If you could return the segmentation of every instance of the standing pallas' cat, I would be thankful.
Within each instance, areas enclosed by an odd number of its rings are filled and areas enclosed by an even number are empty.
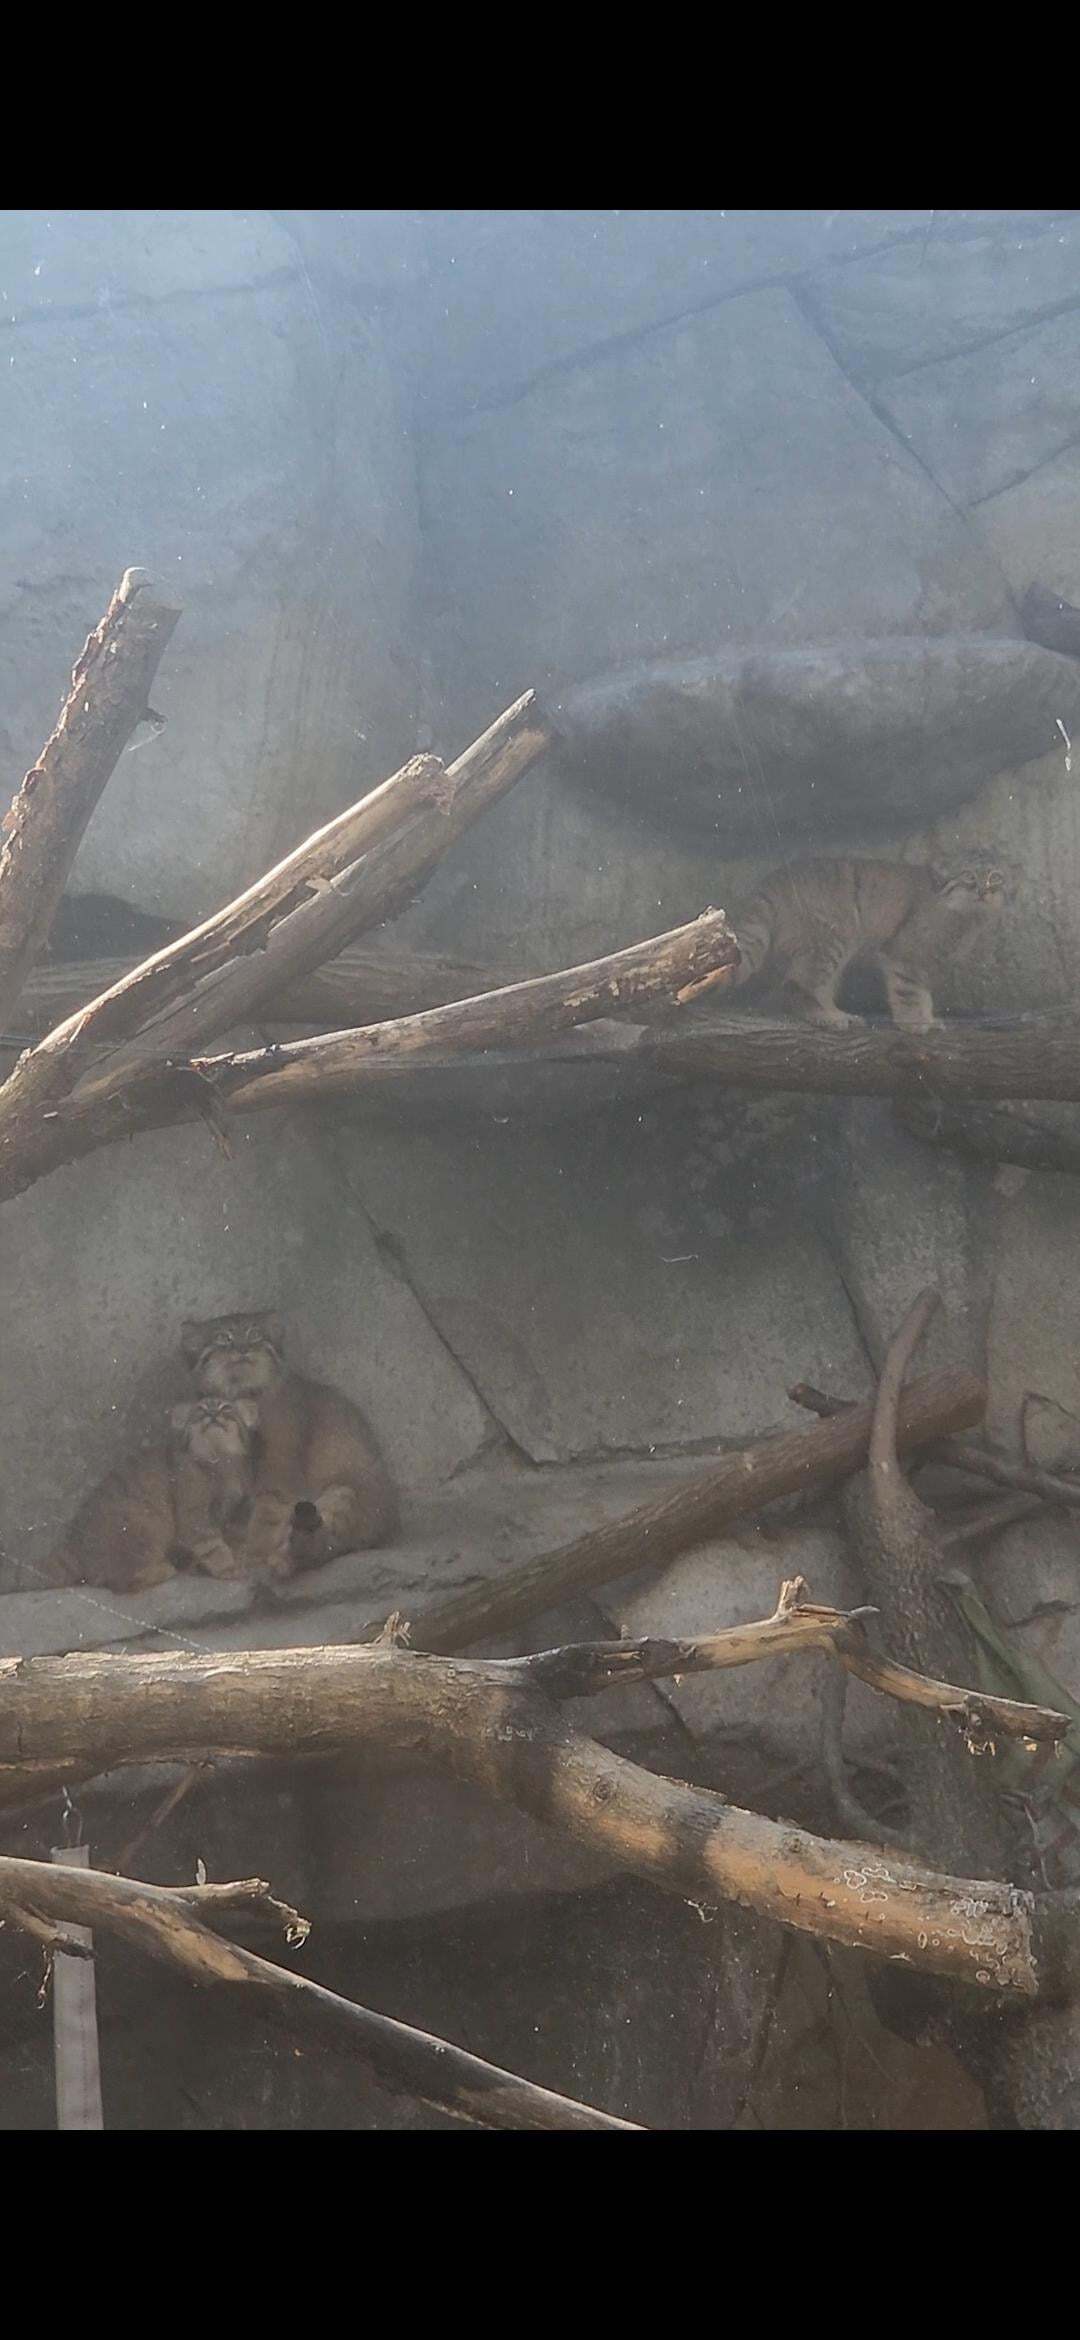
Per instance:
[[[975,939],[988,915],[1002,908],[1008,891],[1006,877],[998,866],[974,860],[944,871],[929,866],[854,858],[812,859],[775,873],[735,921],[741,956],[735,987],[761,976],[794,992],[800,1011],[815,1021],[842,1028],[858,1021],[839,1009],[835,995],[845,970],[858,961],[878,964],[883,975],[892,1020],[899,1026],[922,1031],[934,1026],[933,981],[956,955]]]
[[[320,1564],[338,1554],[391,1541],[399,1522],[396,1492],[372,1432],[360,1411],[339,1391],[289,1370],[284,1362],[281,1321],[272,1313],[244,1313],[183,1325],[182,1351],[201,1395],[253,1399],[258,1405],[258,1439],[254,1502],[245,1539],[256,1563],[278,1572]]]

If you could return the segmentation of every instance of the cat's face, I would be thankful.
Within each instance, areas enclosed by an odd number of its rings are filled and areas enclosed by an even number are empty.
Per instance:
[[[203,1399],[173,1408],[170,1421],[175,1449],[203,1467],[212,1467],[244,1461],[252,1451],[258,1423],[258,1405],[253,1399],[242,1397],[234,1399]]]
[[[939,876],[939,899],[944,909],[954,914],[967,915],[999,910],[1004,907],[1011,890],[1007,873],[997,864],[977,862],[963,863]]]
[[[283,1373],[283,1345],[280,1321],[271,1313],[228,1316],[202,1322],[188,1322],[182,1327],[182,1351],[201,1395],[227,1398],[254,1396],[273,1385]]]

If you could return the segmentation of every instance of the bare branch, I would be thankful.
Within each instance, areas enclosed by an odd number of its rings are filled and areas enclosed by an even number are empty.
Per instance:
[[[384,1643],[374,1647],[117,1656],[97,1652],[0,1664],[0,1761],[17,1768],[20,1752],[39,1759],[74,1749],[103,1769],[122,1763],[218,1753],[303,1757],[357,1749],[418,1755],[525,1809],[603,1857],[689,1900],[734,1899],[789,1926],[1003,1989],[1033,1994],[1039,1989],[1030,1905],[1009,1886],[948,1877],[909,1860],[888,1863],[879,1848],[827,1844],[799,1830],[734,1809],[712,1793],[656,1778],[574,1731],[522,1670],[529,1661],[447,1660]],[[943,1703],[964,1723],[984,1712],[971,1694],[922,1683],[880,1661],[890,1694]],[[16,1877],[11,1891],[43,1918],[55,1907],[29,1895]],[[827,1610],[825,1628],[847,1664],[848,1640]]]
[[[990,1731],[1019,1740],[1058,1743],[1070,1729],[1070,1718],[1054,1710],[984,1694],[934,1680],[876,1655],[864,1642],[863,1622],[874,1610],[842,1611],[810,1602],[804,1580],[797,1576],[782,1586],[775,1616],[690,1640],[641,1639],[570,1646],[500,1663],[526,1684],[531,1683],[556,1699],[586,1696],[624,1682],[711,1672],[777,1656],[823,1651],[836,1657],[847,1670],[891,1698],[937,1711],[958,1724],[965,1735],[984,1741]]]
[[[1080,1047],[1073,1019],[1019,1019],[987,1025],[956,1022],[919,1034],[886,1024],[838,1029],[795,1021],[771,1023],[748,1016],[706,1022],[678,1032],[642,1032],[634,1058],[684,1080],[709,1080],[754,1090],[934,1097],[1080,1100]]]
[[[414,1613],[410,1624],[413,1647],[451,1653],[510,1633],[572,1593],[636,1569],[660,1570],[684,1550],[722,1532],[734,1522],[780,1499],[824,1487],[858,1468],[866,1458],[873,1410],[861,1405],[843,1418],[814,1429],[770,1436],[722,1456],[708,1472],[674,1491],[544,1554],[507,1566],[495,1581],[469,1587]],[[985,1409],[985,1385],[968,1372],[952,1370],[920,1379],[903,1396],[900,1413],[900,1441],[905,1452],[978,1419]],[[384,1617],[360,1627],[357,1639],[370,1640],[384,1627]]]
[[[302,1922],[257,1879],[219,1887],[159,1888],[87,1869],[0,1857],[0,1900],[12,1919],[53,1950],[70,1946],[54,1929],[58,1918],[117,1935],[201,1982],[232,1986],[293,2033],[300,2026],[357,2055],[381,2085],[484,2128],[633,2131],[635,2126],[525,2081],[444,2041],[360,2006],[209,1931],[200,1918],[259,1906],[281,1915],[293,1940]]]
[[[1033,1465],[1013,1463],[972,1442],[950,1437],[933,1443],[923,1458],[990,1482],[1038,1496],[1044,1503],[1069,1507],[1080,1507],[1080,1480],[1052,1473]],[[829,1397],[808,1383],[795,1384],[788,1392],[790,1400],[825,1419],[832,1419],[844,1413],[854,1401]],[[1027,1516],[1023,1511],[1012,1516]]]
[[[182,1056],[251,1013],[287,981],[303,976],[365,928],[397,913],[469,824],[501,796],[550,743],[551,734],[528,693],[446,770],[434,758],[419,758],[312,838],[223,911],[153,957],[54,1031],[20,1059],[0,1093],[0,1193],[15,1193],[77,1153],[177,1114],[142,1111],[160,1080],[188,1112],[210,1109],[208,1084],[194,1071],[161,1069],[175,1052]],[[90,1116],[80,1145],[73,1133],[81,1112]]]
[[[409,952],[381,940],[377,944],[348,946],[337,958],[268,998],[259,1014],[262,1022],[283,1027],[309,1024],[325,1030],[350,1028],[403,1016],[506,986],[517,979],[510,969],[445,958],[433,953]],[[58,961],[37,966],[28,978],[20,998],[18,1021],[30,1032],[43,1033],[134,972],[143,961],[131,957]]]
[[[146,715],[150,684],[180,614],[141,593],[142,571],[128,570],[74,668],[71,685],[57,724],[36,765],[27,774],[3,822],[4,840],[0,853],[0,1029],[10,1021],[30,968],[44,945],[80,841],[126,742]]]

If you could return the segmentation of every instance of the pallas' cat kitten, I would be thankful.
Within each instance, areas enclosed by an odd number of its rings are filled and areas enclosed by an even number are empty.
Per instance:
[[[146,1590],[190,1565],[212,1575],[237,1575],[242,1566],[225,1537],[231,1523],[244,1518],[252,1505],[258,1408],[252,1400],[204,1399],[172,1409],[168,1440],[133,1453],[111,1471],[80,1507],[46,1571],[52,1582],[101,1585],[122,1592]]]
[[[857,962],[876,964],[883,975],[891,1017],[896,1025],[922,1031],[934,1025],[933,982],[949,963],[975,939],[988,916],[1003,907],[1010,888],[999,866],[974,859],[945,868],[851,857],[809,860],[775,873],[734,921],[741,954],[735,987],[759,977],[786,986],[799,1013],[839,1028],[859,1021],[839,1009],[836,994],[845,971]]]
[[[357,1407],[338,1390],[291,1371],[284,1362],[282,1327],[273,1313],[243,1313],[182,1326],[182,1351],[201,1395],[253,1399],[258,1406],[258,1443],[254,1502],[247,1531],[250,1565],[266,1565],[280,1573],[324,1562],[340,1553],[389,1542],[397,1530],[398,1510],[395,1490],[371,1429]]]

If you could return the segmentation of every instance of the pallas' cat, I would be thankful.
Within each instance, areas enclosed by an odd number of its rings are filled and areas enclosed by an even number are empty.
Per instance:
[[[247,1535],[252,1564],[287,1574],[291,1568],[318,1565],[340,1553],[390,1542],[399,1524],[396,1492],[371,1428],[357,1407],[341,1391],[298,1374],[286,1366],[281,1322],[272,1312],[238,1314],[184,1324],[182,1351],[201,1395],[254,1400],[259,1410],[255,1495]]]
[[[786,988],[798,1013],[840,1028],[857,1020],[840,1010],[836,994],[845,971],[858,962],[878,965],[883,976],[892,1021],[914,1030],[929,1030],[934,1022],[933,985],[950,961],[975,939],[989,917],[1003,906],[1010,888],[1000,867],[974,858],[947,868],[853,857],[807,860],[774,874],[734,920],[741,956],[735,987],[757,978]]]
[[[188,1566],[216,1576],[242,1573],[242,1564],[225,1538],[231,1522],[242,1521],[250,1510],[253,1492],[258,1410],[254,1401],[210,1398],[173,1408],[167,1439],[129,1455],[101,1481],[80,1507],[46,1570],[51,1582],[97,1584],[123,1593],[148,1589]]]

